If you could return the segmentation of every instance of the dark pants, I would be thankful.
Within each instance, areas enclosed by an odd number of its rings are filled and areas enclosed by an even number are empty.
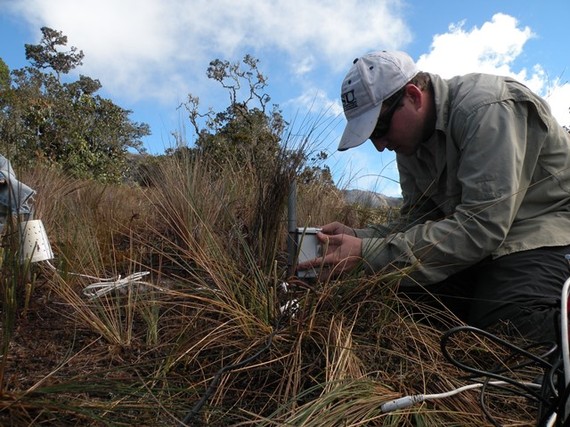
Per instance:
[[[443,304],[458,317],[469,325],[482,329],[518,335],[533,341],[554,341],[558,343],[560,330],[560,303],[563,284],[570,276],[569,262],[564,256],[570,253],[570,246],[541,248],[507,255],[494,260],[489,258],[439,283],[420,288],[403,290],[410,298],[428,303],[431,307]]]

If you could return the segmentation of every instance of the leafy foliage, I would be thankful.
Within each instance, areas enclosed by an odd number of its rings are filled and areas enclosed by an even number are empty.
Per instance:
[[[191,149],[222,167],[232,166],[241,169],[251,169],[257,172],[260,179],[269,178],[266,173],[272,173],[276,162],[282,163],[288,161],[292,167],[298,169],[303,181],[325,181],[332,184],[332,177],[327,167],[320,166],[327,156],[323,151],[316,156],[308,157],[304,150],[289,148],[284,140],[284,134],[288,124],[285,120],[278,106],[274,104],[269,108],[271,98],[265,91],[268,79],[259,70],[259,61],[250,55],[246,55],[241,62],[232,63],[225,60],[216,59],[210,62],[207,72],[207,77],[216,81],[229,93],[229,105],[224,111],[214,112],[211,108],[205,113],[200,113],[200,99],[190,93],[186,102],[181,105],[186,109],[191,124],[197,137],[195,147]]]
[[[106,182],[117,182],[122,179],[127,168],[128,149],[143,150],[141,138],[150,134],[149,125],[133,122],[128,118],[131,112],[96,94],[102,84],[97,80],[80,74],[78,81],[61,82],[61,78],[80,65],[84,55],[73,46],[68,52],[59,50],[67,44],[67,37],[45,26],[42,30],[43,37],[39,45],[25,45],[26,57],[33,65],[10,72],[12,79],[7,79],[0,63],[0,87],[5,87],[0,98],[0,149],[18,166],[31,166],[38,162],[57,167],[75,177],[96,179]]]
[[[295,179],[306,185],[325,183],[332,191],[334,187],[329,169],[320,165],[326,158],[326,153],[322,152],[310,157],[306,149],[307,137],[304,142],[293,147],[289,146],[289,136],[285,131],[288,125],[276,104],[269,108],[270,96],[266,93],[267,79],[259,70],[259,61],[247,54],[241,62],[232,63],[216,59],[210,62],[207,72],[208,78],[215,80],[229,93],[229,106],[221,112],[214,112],[211,108],[205,113],[199,112],[199,99],[191,94],[183,105],[197,137],[194,148],[182,145],[167,154],[176,156],[203,159],[215,176],[229,170],[243,176],[252,176],[253,180],[248,183],[256,189],[255,209],[245,236],[262,269],[268,272],[272,267],[272,261],[284,215],[291,183]]]
[[[189,119],[197,136],[194,150],[220,166],[252,167],[259,170],[277,157],[280,150],[280,137],[286,124],[277,106],[274,105],[270,113],[266,112],[270,96],[263,92],[266,86],[266,79],[258,69],[258,61],[247,54],[242,63],[248,68],[244,71],[239,63],[234,64],[217,59],[210,62],[207,72],[208,77],[217,81],[228,91],[230,102],[226,109],[216,113],[211,109],[205,113],[199,113],[199,98],[189,94],[188,99],[183,105],[187,111]]]
[[[31,61],[34,68],[41,69],[51,69],[57,73],[58,81],[61,74],[66,74],[82,64],[82,59],[85,57],[82,51],[77,52],[77,48],[72,46],[68,52],[59,52],[58,47],[67,45],[67,37],[60,32],[44,26],[41,30],[43,35],[42,39],[38,45],[25,44],[26,58]]]
[[[10,72],[8,67],[2,59],[0,57],[0,96],[2,96],[2,94],[5,90],[9,88],[10,82]]]

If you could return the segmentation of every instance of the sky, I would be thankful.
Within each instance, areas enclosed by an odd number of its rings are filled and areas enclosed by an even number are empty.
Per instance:
[[[338,187],[376,191],[393,197],[400,194],[394,153],[375,151],[371,143],[343,152],[336,150],[345,122],[339,95],[341,83],[354,58],[375,50],[403,50],[413,58],[421,70],[439,74],[445,78],[472,72],[481,72],[514,76],[547,100],[561,125],[570,125],[570,49],[567,32],[570,3],[566,0],[484,0],[470,1],[448,0],[198,0],[0,0],[0,56],[11,70],[26,66],[24,44],[38,44],[43,25],[59,31],[68,37],[68,47],[75,46],[85,54],[82,66],[73,72],[72,79],[81,74],[100,80],[104,88],[98,93],[131,112],[132,121],[148,123],[153,134],[143,140],[148,153],[159,154],[176,145],[172,132],[182,133],[191,146],[196,138],[184,109],[179,107],[190,94],[199,97],[201,111],[220,111],[229,105],[228,92],[205,75],[209,62],[215,58],[237,63],[248,53],[258,59],[261,72],[268,78],[266,90],[289,124],[290,144],[308,137],[311,150],[328,152],[328,164]]]

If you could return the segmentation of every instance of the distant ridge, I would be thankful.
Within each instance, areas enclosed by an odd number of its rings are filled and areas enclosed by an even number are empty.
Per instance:
[[[370,191],[358,190],[343,190],[343,195],[348,204],[358,204],[369,207],[376,208],[399,207],[402,203],[402,197],[391,197]]]

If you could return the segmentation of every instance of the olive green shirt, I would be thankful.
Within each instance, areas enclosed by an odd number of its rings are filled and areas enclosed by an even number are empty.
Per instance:
[[[494,258],[511,253],[548,246],[570,245],[570,136],[554,119],[546,102],[523,85],[510,78],[480,74],[472,74],[445,80],[436,75],[430,74],[434,90],[436,114],[436,131],[430,139],[424,142],[412,157],[397,156],[403,198],[402,217],[393,223],[355,230],[357,236],[363,238],[363,260],[368,271],[382,271],[412,267],[409,279],[425,284],[436,283],[490,256]]]

